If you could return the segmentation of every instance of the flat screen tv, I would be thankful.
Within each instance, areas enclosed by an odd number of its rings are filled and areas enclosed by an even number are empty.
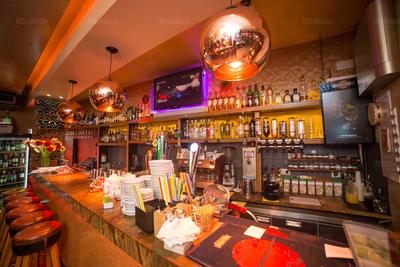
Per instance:
[[[157,113],[193,107],[198,107],[205,106],[205,93],[204,87],[207,86],[204,81],[204,74],[202,67],[198,67],[196,68],[158,78],[154,80],[153,95],[153,110]]]
[[[357,79],[352,76],[347,76],[338,78],[332,79],[326,83],[322,83],[320,86],[322,104],[325,141],[326,144],[352,144],[373,143],[373,129],[369,124],[367,114],[368,106],[371,101],[370,97],[360,97],[358,94]]]

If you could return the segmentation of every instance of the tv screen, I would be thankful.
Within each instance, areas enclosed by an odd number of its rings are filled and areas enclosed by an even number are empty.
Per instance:
[[[203,86],[206,86],[203,83],[203,71],[202,67],[196,68],[162,77],[154,80],[153,97],[153,108],[155,112],[175,110],[182,108],[195,107],[204,106]]]
[[[360,97],[358,94],[357,82],[356,78],[350,77],[352,78],[337,79],[320,85],[321,95],[322,100],[323,118],[325,137],[325,142],[328,144],[352,144],[373,143],[373,129],[369,124],[367,114],[368,106],[371,101],[370,97]]]

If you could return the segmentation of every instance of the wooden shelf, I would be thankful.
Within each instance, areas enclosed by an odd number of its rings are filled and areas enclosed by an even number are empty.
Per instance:
[[[0,151],[0,154],[12,154],[21,153],[25,153],[25,150],[19,150],[17,151]]]
[[[0,184],[0,187],[10,186],[13,185],[22,184],[25,182],[23,181],[18,181],[14,182],[7,182],[3,184]]]
[[[303,140],[304,144],[311,145],[320,145],[325,144],[325,142],[324,138],[308,138],[310,139],[305,139]]]
[[[23,166],[9,167],[0,167],[0,170],[5,170],[18,169],[26,167],[22,165]]]
[[[191,143],[195,142],[200,143],[244,143],[242,142],[246,139],[247,142],[254,141],[258,140],[256,139],[258,138],[250,137],[248,138],[231,138],[213,139],[183,139],[182,138],[181,143]]]
[[[344,159],[346,158],[338,159],[320,158],[298,158],[294,159],[288,159],[289,162],[315,162],[317,161],[322,162],[341,163],[360,163],[360,160],[358,159]]]
[[[98,143],[98,146],[111,146],[115,147],[120,146],[126,146],[126,142],[123,142],[119,143]]]
[[[295,168],[289,168],[287,169],[291,171],[306,172],[331,172],[329,173],[335,172],[352,173],[354,173],[360,170],[344,170],[322,169],[313,169]]]
[[[152,142],[148,140],[147,140],[131,140],[127,142],[130,144],[148,144]]]

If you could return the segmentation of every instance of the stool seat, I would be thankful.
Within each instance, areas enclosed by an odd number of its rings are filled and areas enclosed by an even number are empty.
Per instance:
[[[34,224],[49,220],[53,218],[54,214],[52,211],[48,210],[40,210],[42,211],[37,211],[29,213],[14,220],[13,220],[9,226],[10,234],[12,238],[18,231],[19,231],[25,228]]]
[[[38,223],[23,229],[17,233],[14,237],[12,241],[12,249],[14,253],[18,256],[22,256],[31,254],[39,251],[56,243],[60,237],[62,226],[60,222],[55,220],[50,220],[52,221],[47,221]]]
[[[28,189],[12,189],[5,191],[1,193],[4,196],[12,195],[25,192],[32,191],[31,189],[27,190]]]
[[[13,220],[14,220],[19,217],[23,216],[29,213],[41,210],[45,210],[46,208],[43,204],[39,203],[34,203],[32,204],[27,204],[23,206],[13,209],[5,214],[5,219],[8,226]]]
[[[27,204],[36,203],[40,202],[40,199],[36,196],[32,197],[25,197],[17,199],[7,203],[5,207],[5,211],[7,212],[15,208],[20,207]]]
[[[22,193],[12,194],[14,195],[9,195],[3,198],[3,201],[4,205],[5,205],[10,202],[21,198],[34,196],[35,194],[32,192],[20,192]]]

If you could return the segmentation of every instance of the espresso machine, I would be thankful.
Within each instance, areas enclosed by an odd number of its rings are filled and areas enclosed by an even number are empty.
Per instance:
[[[211,184],[221,184],[223,180],[223,172],[225,160],[225,154],[214,151],[215,152],[204,152],[204,151],[198,155],[196,166],[196,178],[195,180],[196,188],[204,188]],[[181,171],[189,172],[189,150],[182,148],[177,155],[177,168]]]

